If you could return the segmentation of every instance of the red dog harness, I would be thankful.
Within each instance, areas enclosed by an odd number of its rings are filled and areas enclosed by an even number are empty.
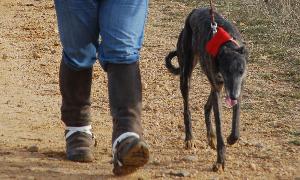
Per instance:
[[[229,41],[230,41],[239,46],[237,42],[237,41],[234,40],[229,33],[228,33],[221,27],[217,27],[217,31],[213,36],[208,42],[206,45],[206,50],[211,56],[216,57],[217,53],[218,53],[221,46],[225,43]]]

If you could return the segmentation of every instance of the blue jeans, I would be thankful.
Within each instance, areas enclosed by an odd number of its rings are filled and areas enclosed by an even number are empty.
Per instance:
[[[91,68],[98,58],[104,68],[107,63],[130,64],[139,60],[139,52],[143,43],[144,29],[147,14],[148,4],[148,0],[54,0],[55,5],[61,42],[63,47],[63,60],[66,65],[75,70]]]

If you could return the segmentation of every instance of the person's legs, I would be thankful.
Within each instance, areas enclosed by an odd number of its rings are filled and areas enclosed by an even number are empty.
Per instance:
[[[66,65],[70,68],[78,71],[82,69],[87,69],[93,66],[96,60],[96,54],[99,42],[98,41],[99,37],[98,16],[98,0],[54,0],[57,17],[59,32],[61,41],[63,48],[63,60]]]
[[[113,131],[112,138],[114,167],[113,172],[117,175],[123,175],[128,174],[134,171],[139,167],[144,165],[149,160],[149,151],[147,145],[142,139],[141,114],[142,103],[141,80],[138,59],[139,61],[139,52],[142,45],[144,32],[144,27],[146,19],[148,2],[147,0],[125,0],[121,1],[115,0],[104,0],[100,1],[99,16],[100,35],[102,40],[99,49],[99,56],[102,67],[107,71],[110,108],[113,119]]]
[[[105,65],[109,63],[114,64],[130,64],[138,61],[139,57],[139,52],[142,46],[143,41],[144,37],[144,28],[146,20],[147,14],[148,4],[148,0],[102,0],[101,2],[100,0],[99,17],[100,34],[102,40],[99,49],[99,55],[100,61],[105,70]]]
[[[62,97],[61,118],[66,126],[66,146],[67,158],[74,161],[82,161],[84,162],[91,161],[93,158],[90,148],[92,144],[92,137],[90,123],[90,108],[91,104],[90,99],[90,95],[92,79],[92,67],[96,59],[96,51],[98,47],[99,28],[98,27],[98,0],[55,0],[55,5],[61,42],[63,47],[63,52],[59,78],[60,89]]]

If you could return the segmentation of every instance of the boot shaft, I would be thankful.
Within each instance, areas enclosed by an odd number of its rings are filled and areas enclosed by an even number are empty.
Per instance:
[[[108,85],[109,97],[110,109],[113,120],[113,135],[112,140],[114,141],[117,137],[123,133],[128,132],[135,132],[141,136],[142,136],[141,118],[142,98],[142,92],[140,71],[138,62],[131,64],[107,64]]]
[[[85,126],[90,124],[90,109],[91,103],[90,98],[92,79],[92,68],[77,71],[70,68],[62,61],[60,66],[59,79],[60,90],[62,98],[61,114],[61,118],[66,126]]]

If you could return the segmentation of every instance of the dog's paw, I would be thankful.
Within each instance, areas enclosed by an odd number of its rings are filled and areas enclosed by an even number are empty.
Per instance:
[[[196,148],[196,147],[193,141],[191,140],[186,140],[185,143],[185,149],[191,149]]]
[[[225,168],[225,164],[223,163],[215,163],[213,166],[212,170],[215,172],[221,173],[224,172]]]
[[[227,144],[232,145],[236,143],[237,141],[238,143],[239,137],[233,135],[229,135],[231,136],[228,136],[227,140]]]
[[[216,138],[215,134],[211,134],[211,135],[207,137],[208,143],[208,144],[212,149],[216,150],[216,146],[217,142],[216,143]]]

